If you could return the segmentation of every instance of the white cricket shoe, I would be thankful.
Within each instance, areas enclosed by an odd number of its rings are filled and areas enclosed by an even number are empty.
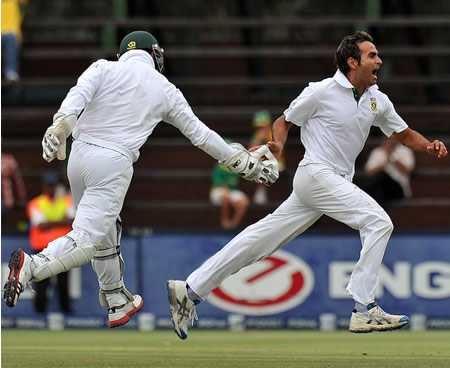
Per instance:
[[[191,321],[193,326],[194,320],[198,320],[195,304],[189,298],[187,294],[186,281],[170,280],[167,283],[167,290],[171,316],[173,327],[177,335],[182,339],[186,339],[188,336],[188,322]]]
[[[142,297],[138,295],[134,295],[134,300],[127,303],[121,306],[109,308],[108,313],[109,324],[110,328],[118,327],[124,325],[129,322],[130,317],[136,313],[141,309],[143,305],[143,301]]]
[[[10,307],[14,307],[17,303],[18,299],[20,295],[31,281],[32,279],[32,258],[26,253],[22,249],[18,248],[11,253],[8,265],[10,272],[3,289],[4,293],[3,296],[7,306]]]
[[[388,331],[401,328],[409,323],[409,318],[405,315],[395,315],[389,314],[384,311],[375,303],[372,303],[368,305],[369,311],[362,313],[353,310],[350,322],[349,329],[350,332],[359,333],[370,333],[373,331]]]

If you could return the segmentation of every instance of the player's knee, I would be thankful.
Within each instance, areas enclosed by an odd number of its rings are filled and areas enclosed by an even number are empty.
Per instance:
[[[378,227],[380,232],[384,232],[382,233],[389,236],[392,234],[394,227],[392,221],[386,212],[383,211],[382,217],[381,215],[379,219],[378,218],[377,225]]]
[[[388,214],[380,207],[378,211],[370,211],[366,213],[366,215],[360,218],[360,228],[361,232],[364,229],[370,232],[376,232],[381,233],[384,235],[390,236],[393,231],[394,227],[392,222]]]

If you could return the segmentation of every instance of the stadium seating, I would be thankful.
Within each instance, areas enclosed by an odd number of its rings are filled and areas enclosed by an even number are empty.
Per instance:
[[[247,144],[251,133],[251,119],[254,111],[265,107],[276,118],[308,83],[331,75],[334,71],[332,56],[341,37],[362,23],[375,32],[387,28],[397,31],[420,26],[427,32],[442,28],[448,29],[448,20],[437,17],[374,20],[357,18],[281,18],[247,19],[232,17],[202,22],[185,18],[163,18],[109,19],[105,17],[74,17],[68,19],[28,17],[24,25],[24,45],[21,57],[21,81],[14,87],[2,85],[2,151],[16,155],[23,173],[30,198],[39,193],[39,177],[44,169],[61,167],[59,163],[47,164],[41,157],[40,139],[60,103],[81,72],[98,57],[113,60],[116,50],[111,44],[111,38],[117,40],[129,31],[138,28],[155,30],[166,52],[167,75],[182,91],[199,117],[219,134]],[[141,150],[141,157],[135,167],[135,177],[127,196],[122,216],[127,226],[181,229],[219,228],[219,211],[208,202],[210,175],[214,160],[193,146],[177,130],[162,122]],[[398,111],[411,127],[418,130],[431,139],[438,137],[450,145],[448,123],[450,119],[450,76],[440,66],[450,53],[448,48],[432,44],[420,45],[410,44],[408,39],[399,37],[394,44],[385,39],[377,43],[385,64],[385,72],[381,74],[379,84],[395,103]],[[417,154],[417,166],[412,179],[414,196],[411,200],[392,203],[387,209],[397,228],[413,229],[422,228],[445,229],[450,227],[450,178],[449,159],[439,160]],[[286,150],[287,169],[276,184],[269,189],[269,204],[261,206],[252,205],[242,226],[250,224],[273,210],[290,192],[292,176],[304,150],[298,143],[298,130],[293,129],[288,140]],[[362,167],[369,152],[380,140],[380,133],[374,130],[357,162],[356,183],[364,182]],[[14,230],[18,222],[25,221],[24,208],[18,208],[12,212],[3,230]],[[265,32],[265,39],[256,45],[246,42],[245,31]],[[345,228],[332,220],[323,218],[314,227],[322,229],[341,229]],[[192,38],[178,36],[187,29],[193,32],[210,31]],[[252,184],[242,182],[242,189],[251,195],[254,189]],[[330,28],[336,30],[331,37],[323,37],[323,31]]]

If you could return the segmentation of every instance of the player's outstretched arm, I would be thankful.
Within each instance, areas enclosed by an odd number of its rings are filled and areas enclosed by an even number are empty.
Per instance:
[[[268,147],[275,157],[279,157],[283,151],[284,145],[287,139],[289,129],[293,124],[290,122],[286,121],[285,115],[281,115],[273,124],[272,129],[272,134],[273,140],[268,142],[267,145]]]
[[[416,151],[421,152],[426,152],[431,155],[435,156],[439,158],[443,158],[447,156],[448,152],[446,146],[442,141],[436,140],[431,142],[419,133],[416,131],[408,128],[403,131],[399,133],[394,133],[400,142],[404,145]]]

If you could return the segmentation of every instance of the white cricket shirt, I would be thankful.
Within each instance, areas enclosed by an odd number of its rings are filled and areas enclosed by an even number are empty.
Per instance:
[[[219,135],[210,129],[196,117],[182,93],[160,73],[155,68],[153,59],[146,51],[140,50],[127,51],[118,61],[97,60],[79,78],[76,85],[71,89],[61,105],[59,112],[78,115],[82,112],[72,133],[74,138],[89,143],[113,149],[127,155],[134,163],[138,158],[140,149],[159,122],[164,121],[176,127],[195,145],[219,161],[223,161],[230,157],[235,151],[221,139]]]
[[[396,112],[392,103],[386,95],[379,91],[377,85],[371,86],[363,93],[358,102],[354,99],[353,86],[342,72],[338,70],[333,77],[309,84],[284,112],[287,121],[301,127],[301,141],[305,148],[305,159],[309,162],[325,164],[331,167],[340,175],[352,180],[355,169],[355,160],[363,148],[372,126],[380,127],[384,134],[389,136],[394,132],[401,132],[408,127],[404,121]]]

